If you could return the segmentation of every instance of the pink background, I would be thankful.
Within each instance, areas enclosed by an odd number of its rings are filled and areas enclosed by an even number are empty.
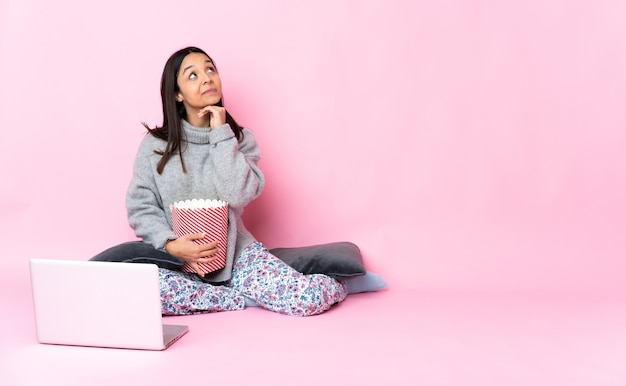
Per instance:
[[[216,367],[226,369],[216,381],[231,382],[231,372],[246,384],[408,384],[515,385],[623,385],[626,378],[625,292],[626,252],[626,155],[626,3],[620,0],[412,1],[147,1],[0,0],[0,253],[0,327],[6,332],[0,352],[0,384],[28,385],[138,384],[174,384],[179,373],[159,369],[184,367],[209,352],[230,354],[212,358]],[[173,51],[194,44],[210,52],[220,69],[227,107],[240,123],[254,130],[263,152],[261,166],[267,177],[266,191],[244,214],[251,230],[269,247],[307,245],[348,239],[361,246],[367,267],[387,280],[388,292],[352,296],[326,315],[303,320],[259,310],[180,317],[178,322],[190,325],[190,334],[163,354],[37,345],[27,271],[29,258],[86,259],[112,245],[135,238],[127,224],[124,200],[135,152],[144,132],[140,123],[161,124],[159,82],[164,62]],[[213,333],[234,328],[239,336]]]
[[[2,0],[0,7],[0,123],[3,145],[0,154],[0,233],[5,272],[24,271],[30,257],[63,257],[83,260],[109,246],[135,237],[126,224],[124,196],[136,147],[145,132],[139,123],[160,124],[159,80],[165,60],[175,50],[187,45],[199,45],[214,57],[222,74],[227,107],[240,123],[255,131],[263,151],[262,167],[268,180],[265,192],[246,212],[247,222],[258,238],[270,247],[350,240],[361,246],[369,269],[382,274],[392,286],[446,289],[613,293],[624,290],[626,189],[624,168],[626,73],[626,4],[621,1],[547,1],[507,2],[483,1],[319,1],[303,4],[287,1],[173,2],[135,1],[116,4],[73,1]]]

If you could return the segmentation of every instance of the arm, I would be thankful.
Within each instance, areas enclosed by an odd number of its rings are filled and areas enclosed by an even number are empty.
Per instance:
[[[228,124],[224,124],[212,130],[210,134],[210,141],[213,148],[210,154],[210,160],[213,164],[215,173],[211,176],[212,181],[221,198],[225,200],[233,207],[243,207],[260,195],[265,182],[263,174],[257,165],[260,158],[260,150],[251,131],[243,129],[244,136],[241,142],[237,140]]]
[[[173,240],[177,238],[170,226],[167,220],[165,209],[158,190],[154,176],[156,171],[151,164],[150,159],[152,151],[150,146],[146,146],[145,139],[139,150],[134,163],[133,170],[133,175],[126,194],[126,204],[129,223],[134,230],[137,236],[158,249],[163,249],[168,240]]]
[[[204,238],[205,234],[191,234],[177,237],[168,223],[165,210],[154,178],[155,168],[150,162],[149,154],[142,150],[143,146],[141,146],[134,164],[133,176],[127,192],[126,201],[129,223],[134,230],[137,236],[158,249],[164,249],[170,254],[180,258],[191,265],[200,276],[204,276],[196,263],[207,263],[215,259],[218,250],[216,242],[197,244],[193,241]]]

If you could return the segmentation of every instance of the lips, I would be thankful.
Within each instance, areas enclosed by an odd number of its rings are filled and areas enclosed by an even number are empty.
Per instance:
[[[217,93],[217,89],[215,88],[212,88],[208,89],[202,92],[202,95],[208,95]]]

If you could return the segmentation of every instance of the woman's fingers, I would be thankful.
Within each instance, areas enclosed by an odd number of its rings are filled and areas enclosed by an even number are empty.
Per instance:
[[[198,117],[202,117],[209,113],[211,113],[215,111],[213,108],[215,106],[207,106],[203,108],[197,113]]]
[[[214,240],[206,243],[198,244],[194,244],[197,246],[199,253],[203,253],[207,251],[217,249],[219,242],[218,240]],[[185,239],[193,242],[204,239],[207,235],[204,233],[198,233],[192,234],[185,235],[180,238]]]
[[[200,270],[199,265],[201,263],[209,263],[213,261],[217,258],[218,247],[217,246],[217,242],[213,242],[209,244],[216,244],[214,247],[207,250],[203,253],[204,257],[197,258],[195,262],[190,262],[191,265],[195,272],[203,278],[205,274]]]
[[[203,239],[207,236],[203,233],[197,233],[182,236],[167,243],[167,252],[182,259],[193,267],[193,270],[201,276],[204,276],[198,267],[198,263],[209,263],[216,259],[219,251],[219,241],[212,241],[205,243],[196,243],[195,241]]]
[[[205,107],[198,111],[197,116],[202,117],[206,115],[206,114],[210,114],[210,128],[217,128],[225,123],[226,116],[226,112],[225,108],[220,106],[211,105]]]
[[[198,263],[194,262],[188,262],[188,263],[192,268],[199,276],[204,277],[205,274],[200,270]]]
[[[202,246],[204,250],[214,249],[218,247],[219,241],[217,240],[213,240],[215,241],[211,241],[204,244],[201,244],[201,248]]]
[[[201,117],[207,114],[208,113],[221,115],[223,111],[224,112],[225,112],[225,108],[221,106],[211,105],[205,107],[198,111],[197,116]]]
[[[209,263],[216,259],[218,257],[214,255],[213,256],[207,257],[202,258],[198,259],[198,263]]]
[[[193,241],[203,239],[206,235],[205,233],[199,232],[201,233],[190,234],[181,236],[181,238],[184,238]]]
[[[209,108],[212,106],[207,106],[200,110],[197,114],[198,117],[202,117],[211,111],[210,110]]]
[[[218,245],[220,244],[218,240],[213,241],[197,245],[198,250],[197,261],[200,262],[209,262],[214,260],[216,254],[218,253],[219,249]],[[203,260],[209,258],[211,260]],[[198,239],[205,238],[202,237]]]

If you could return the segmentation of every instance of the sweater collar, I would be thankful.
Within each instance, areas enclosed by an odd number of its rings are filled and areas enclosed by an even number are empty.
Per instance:
[[[202,128],[196,127],[192,125],[188,122],[182,118],[181,122],[183,131],[185,135],[185,140],[190,143],[203,144],[210,144],[209,138],[209,134],[212,130],[209,128]]]

